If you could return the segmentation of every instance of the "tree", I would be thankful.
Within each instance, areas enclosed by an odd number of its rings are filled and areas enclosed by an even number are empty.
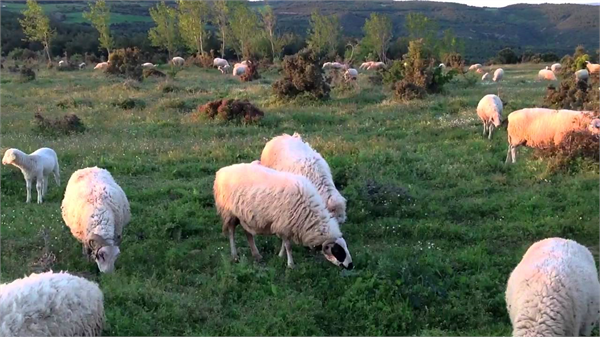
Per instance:
[[[276,54],[275,45],[278,39],[275,33],[276,17],[272,8],[267,4],[262,12],[262,18],[264,29],[265,27],[266,34],[271,46],[272,57],[275,58],[279,56],[279,49]]]
[[[502,64],[514,64],[518,63],[519,59],[519,58],[514,51],[510,48],[505,48],[500,51],[499,51],[496,59],[497,63]]]
[[[257,16],[248,6],[245,2],[236,2],[231,12],[229,24],[232,36],[235,42],[236,51],[238,55],[242,55],[246,59],[250,58],[255,50],[255,43],[260,38],[259,25],[259,20]]]
[[[316,10],[311,15],[308,41],[308,45],[316,54],[321,56],[324,55],[334,56],[337,50],[337,48],[341,39],[341,27],[339,23],[339,19],[334,15],[328,16],[320,15]]]
[[[179,17],[179,21],[178,21],[181,37],[186,46],[191,50],[196,50],[200,54],[204,54],[204,48],[203,44],[208,36],[208,32],[205,28],[205,25],[208,18],[209,8],[205,1],[201,0],[194,1],[184,0],[178,0]]]
[[[165,49],[168,51],[169,59],[172,59],[172,55],[178,46],[179,42],[177,19],[177,13],[175,9],[168,6],[163,1],[154,8],[150,8],[150,14],[156,25],[156,27],[151,28],[149,31],[149,38],[153,46]]]
[[[379,57],[380,61],[385,62],[386,60],[386,54],[392,38],[392,21],[385,15],[372,13],[369,19],[367,19],[363,28],[365,35],[364,39],[366,45],[371,47],[371,48]]]
[[[216,23],[219,28],[219,35],[221,42],[221,57],[225,58],[226,39],[229,28],[229,17],[228,19],[229,12],[229,8],[226,0],[219,0],[215,1],[213,9],[214,14]]]
[[[444,59],[445,55],[452,54],[462,54],[464,50],[464,41],[457,38],[452,29],[446,29],[442,38],[438,43],[436,50],[440,59]]]
[[[97,0],[95,5],[89,4],[90,10],[89,12],[84,12],[83,17],[91,22],[92,26],[98,30],[99,36],[98,40],[101,48],[105,48],[109,56],[114,43],[114,41],[110,33],[110,8],[106,4],[105,0]]]
[[[37,42],[41,42],[48,58],[48,62],[51,62],[50,47],[50,43],[52,39],[56,34],[56,31],[50,27],[50,22],[48,17],[44,13],[40,5],[34,0],[27,0],[27,9],[22,12],[24,18],[19,20],[26,38],[25,41]]]
[[[436,33],[438,29],[438,25],[436,21],[422,14],[418,13],[409,13],[406,17],[405,27],[408,32],[409,38],[412,42],[412,40],[422,39],[425,48],[429,49],[431,52],[436,53]]]

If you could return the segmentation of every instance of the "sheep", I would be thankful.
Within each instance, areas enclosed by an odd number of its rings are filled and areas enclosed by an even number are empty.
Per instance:
[[[86,63],[84,62],[80,63],[78,66],[79,70],[83,70],[86,66]]]
[[[586,61],[586,67],[590,75],[591,74],[600,73],[600,64],[595,64],[591,63],[588,61]]]
[[[490,80],[490,76],[489,72],[487,72],[482,76],[481,80],[484,81],[488,81]]]
[[[360,69],[367,69],[372,66],[375,62],[371,61],[367,61],[367,62],[362,63],[359,68]]]
[[[98,63],[94,68],[94,70],[100,69],[101,70],[106,70],[104,69],[108,68],[109,64],[108,62],[100,62],[102,63]]]
[[[155,65],[149,62],[148,62],[141,64],[142,68],[149,69],[155,68]]]
[[[307,143],[303,141],[302,136],[295,132],[292,136],[285,134],[273,138],[266,144],[261,154],[260,164],[279,171],[287,172],[301,175],[306,177],[314,184],[325,203],[326,207],[335,217],[339,224],[343,224],[346,220],[346,199],[339,193],[334,184],[330,168],[324,158]]]
[[[547,66],[546,68],[539,71],[538,74],[538,80],[544,80],[555,81],[557,80],[555,75],[553,71]]]
[[[498,68],[494,73],[493,80],[494,82],[498,82],[501,81],[504,75],[504,70],[502,68]]]
[[[83,251],[88,258],[94,258],[100,271],[104,273],[109,273],[113,271],[115,262],[120,252],[119,246],[121,241],[123,228],[129,223],[131,217],[129,202],[124,192],[107,170],[96,167],[92,167],[78,170],[70,177],[61,206],[63,220],[75,238],[82,243]]]
[[[58,66],[60,67],[64,67],[69,65],[68,64],[66,61],[62,60],[58,62]]]
[[[225,73],[230,66],[226,59],[219,58],[215,58],[213,61],[213,65],[218,68],[219,71],[223,74]]]
[[[322,69],[328,69],[332,67],[332,62],[325,62],[322,67]]]
[[[356,80],[358,76],[358,72],[357,70],[353,68],[350,68],[346,70],[344,74],[344,78],[348,81],[349,80]]]
[[[217,170],[214,186],[214,195],[217,211],[223,222],[223,233],[229,236],[232,259],[238,260],[234,237],[235,228],[239,223],[243,227],[254,259],[260,262],[262,258],[254,242],[254,234],[276,235],[282,239],[285,247],[288,268],[293,268],[294,264],[291,252],[290,240],[308,247],[321,246],[326,259],[336,265],[349,269],[353,268],[351,256],[336,219],[330,215],[323,200],[312,183],[305,177],[286,172],[281,172],[258,164],[236,164]]]
[[[588,70],[584,69],[582,69],[575,72],[575,77],[577,81],[587,81],[589,77],[589,73]]]
[[[50,271],[45,273],[33,274],[6,284],[0,285],[0,335],[4,337],[23,336],[101,336],[105,321],[104,302],[102,293],[97,284],[80,277],[64,272],[55,273]]]
[[[482,69],[477,69],[476,72],[478,74],[484,74],[484,70]]]
[[[488,139],[492,139],[492,133],[495,127],[499,127],[502,122],[502,118],[503,104],[501,100],[497,95],[490,94],[483,97],[479,102],[477,108],[477,114],[482,122],[483,124],[483,135],[485,136],[489,128],[489,132]]]
[[[248,68],[246,64],[238,63],[234,65],[233,72],[233,76],[240,76],[244,74],[247,70],[247,68]]]
[[[380,69],[385,68],[385,63],[383,62],[372,62],[372,63],[368,68],[367,66],[367,70],[376,70]]]
[[[178,66],[183,66],[185,62],[185,60],[181,57],[173,57],[172,61],[171,61],[173,65]]]
[[[470,66],[468,70],[470,71],[477,70],[482,68],[482,65],[480,64],[474,64]]]
[[[2,161],[2,165],[13,165],[21,170],[26,182],[26,193],[27,191],[26,203],[30,203],[31,199],[31,189],[33,180],[36,179],[37,203],[41,204],[48,188],[48,176],[52,173],[56,183],[60,187],[60,176],[58,159],[55,151],[49,148],[40,148],[29,155],[15,148],[11,148],[5,152]]]
[[[549,238],[537,242],[529,248],[518,265],[512,272],[508,281],[505,296],[507,308],[513,328],[513,336],[590,336],[593,328],[600,316],[600,284],[593,256],[587,248],[574,241],[560,238]]]
[[[552,64],[551,69],[554,73],[556,73],[560,71],[562,67],[563,66],[559,63],[554,63],[556,64]]]
[[[529,147],[542,148],[549,145],[559,145],[562,141],[567,133],[574,131],[588,131],[592,134],[596,135],[600,134],[600,119],[597,118],[593,119],[593,112],[589,111],[557,110],[538,108],[532,108],[514,111],[508,117],[508,147],[506,161],[507,164],[512,158],[512,163],[516,163],[516,149],[523,144]]]
[[[323,69],[342,69],[346,70],[348,69],[348,65],[337,62],[327,62],[323,64]]]
[[[444,71],[446,69],[446,65],[444,63],[440,63],[438,67],[440,68]]]

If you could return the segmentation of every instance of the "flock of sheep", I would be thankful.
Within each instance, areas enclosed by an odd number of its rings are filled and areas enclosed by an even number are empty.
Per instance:
[[[312,248],[319,248],[326,259],[335,265],[347,269],[354,268],[349,248],[339,227],[346,221],[346,200],[335,187],[329,166],[323,157],[297,134],[276,136],[266,143],[259,160],[224,167],[216,172],[213,189],[216,208],[222,222],[222,231],[229,238],[232,259],[239,260],[234,235],[239,224],[244,230],[253,258],[258,261],[263,259],[254,242],[255,235],[277,235],[282,241],[279,257],[286,257],[288,267],[293,268],[291,242]],[[533,244],[510,275],[505,296],[507,308],[513,327],[513,336],[558,336],[589,335],[600,317],[600,285],[594,259],[587,248],[571,240],[549,238]],[[29,276],[0,286],[0,335],[92,336],[100,335],[105,321],[103,295],[96,283],[65,273],[48,272]],[[124,192],[107,170],[95,166],[75,171],[69,179],[61,206],[62,217],[74,237],[82,244],[84,255],[95,262],[101,272],[113,272],[119,255],[123,229],[131,219],[129,202]],[[533,108],[514,111],[503,121],[503,103],[497,95],[486,95],[479,103],[476,111],[483,124],[483,133],[491,140],[493,130],[508,121],[508,148],[506,162],[516,162],[516,148],[522,145],[533,147],[559,143],[568,132],[575,130],[600,135],[600,119],[594,117],[594,112]],[[53,174],[56,184],[60,185],[59,158],[53,149],[42,148],[30,154],[14,149],[7,149],[2,160],[2,165],[12,165],[20,169],[26,181],[27,203],[31,202],[31,187],[35,179],[38,203],[42,203],[48,188],[49,176]],[[336,62],[327,62],[323,68],[344,69],[349,79],[357,70]],[[230,67],[226,60],[215,59],[214,64],[223,74]],[[377,69],[386,65],[380,62],[364,62],[359,69]],[[245,72],[248,63],[241,62],[233,67],[233,75]],[[493,81],[499,81],[504,73],[502,69],[496,69]],[[183,58],[173,58],[173,64],[183,65]],[[470,70],[481,71],[481,65],[472,65]],[[108,62],[96,66],[107,67]],[[155,67],[151,63],[143,67]]]

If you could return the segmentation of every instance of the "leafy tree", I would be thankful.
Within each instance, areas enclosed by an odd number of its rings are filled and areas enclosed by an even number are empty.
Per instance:
[[[260,25],[258,17],[248,6],[245,2],[238,2],[233,6],[230,18],[230,27],[232,36],[235,41],[237,55],[241,55],[247,60],[255,51],[255,44],[260,37],[260,30],[259,32]]]
[[[452,29],[446,29],[442,38],[438,43],[436,50],[440,59],[444,59],[446,55],[453,54],[460,54],[464,52],[464,41],[457,38]]]
[[[276,36],[275,31],[276,21],[277,19],[272,8],[268,5],[266,5],[262,12],[262,16],[263,26],[265,30],[267,38],[269,41],[271,48],[271,54],[274,59],[279,57],[281,50],[280,39]],[[278,48],[276,50],[276,44]]]
[[[206,2],[202,0],[191,1],[187,0],[178,0],[179,17],[179,21],[178,21],[181,37],[186,46],[191,50],[195,50],[200,54],[204,54],[204,42],[208,36],[208,32],[205,27],[209,14],[209,8]]]
[[[149,31],[149,38],[153,46],[168,50],[169,59],[172,59],[172,55],[178,46],[179,42],[177,18],[177,13],[175,9],[168,6],[163,1],[154,8],[150,8],[150,14],[157,26],[152,28]]]
[[[214,14],[216,23],[219,28],[219,37],[221,41],[221,57],[225,57],[226,39],[229,29],[229,8],[226,0],[219,0],[215,1],[213,9]]]
[[[341,38],[341,28],[338,17],[334,15],[328,16],[321,15],[316,11],[314,11],[311,16],[308,40],[308,45],[316,54],[321,56],[324,55],[334,56],[336,54]]]
[[[41,42],[48,58],[48,62],[51,62],[50,47],[50,43],[52,39],[56,34],[56,31],[50,27],[50,22],[48,17],[44,13],[40,5],[34,0],[27,0],[27,9],[22,12],[24,18],[19,20],[25,34],[27,41],[36,42]]]
[[[105,48],[109,56],[114,43],[114,41],[110,33],[110,8],[106,4],[105,0],[97,0],[95,5],[89,4],[90,10],[89,12],[84,12],[83,17],[91,22],[92,26],[98,30],[99,36],[98,40],[101,48]]]
[[[392,37],[392,23],[388,16],[376,13],[372,13],[369,19],[367,19],[363,28],[365,35],[365,45],[370,46],[373,51],[377,54],[382,62],[386,62],[386,54],[389,48]]]
[[[502,64],[514,64],[518,63],[519,59],[519,58],[514,51],[510,48],[505,48],[498,52],[497,59],[497,63]]]
[[[438,25],[436,21],[422,14],[418,13],[409,13],[406,17],[405,29],[406,28],[409,36],[409,40],[413,40],[422,39],[423,43],[423,46],[433,52],[435,52],[436,46],[436,33],[438,29]]]

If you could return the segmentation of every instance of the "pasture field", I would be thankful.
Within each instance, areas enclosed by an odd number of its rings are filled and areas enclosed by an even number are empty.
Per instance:
[[[509,335],[511,328],[504,301],[505,282],[529,246],[540,239],[557,236],[574,239],[598,254],[599,164],[581,160],[568,171],[548,171],[548,159],[538,159],[531,150],[520,148],[516,165],[504,166],[507,145],[505,128],[497,129],[491,141],[482,136],[482,127],[475,113],[476,105],[485,94],[497,93],[497,85],[480,83],[468,87],[461,78],[447,85],[446,93],[407,103],[396,103],[387,87],[370,84],[365,74],[359,76],[360,91],[333,92],[331,101],[282,103],[272,98],[270,85],[279,77],[274,71],[262,73],[262,80],[246,83],[212,69],[186,68],[178,74],[169,93],[162,80],[149,79],[133,87],[92,70],[59,72],[43,68],[34,82],[18,83],[15,75],[1,72],[1,113],[2,151],[13,146],[29,153],[44,145],[58,152],[63,185],[49,184],[49,192],[43,205],[25,203],[25,184],[21,173],[13,167],[1,168],[2,283],[45,269],[68,270],[98,282],[104,293],[107,318],[106,335]],[[327,159],[339,190],[348,200],[348,222],[341,227],[356,265],[354,271],[339,271],[321,256],[297,245],[293,246],[296,269],[287,270],[284,259],[277,257],[280,241],[275,237],[256,237],[265,262],[255,265],[241,229],[236,236],[242,261],[230,262],[229,246],[214,207],[212,188],[215,171],[224,166],[258,159],[265,143],[273,136],[297,132]],[[115,274],[98,274],[96,265],[81,257],[81,247],[63,223],[60,206],[67,181],[74,170],[95,165],[109,169],[131,202],[132,221],[125,229]],[[504,115],[518,109],[542,104],[546,84],[534,80],[540,65],[507,66],[500,97],[509,102]],[[247,98],[266,112],[262,122],[252,126],[208,120],[197,115],[196,106],[213,99],[224,98]],[[54,138],[36,134],[31,127],[35,111],[53,118],[75,112],[89,129],[83,134]],[[112,103],[130,97],[143,107],[124,110]]]

